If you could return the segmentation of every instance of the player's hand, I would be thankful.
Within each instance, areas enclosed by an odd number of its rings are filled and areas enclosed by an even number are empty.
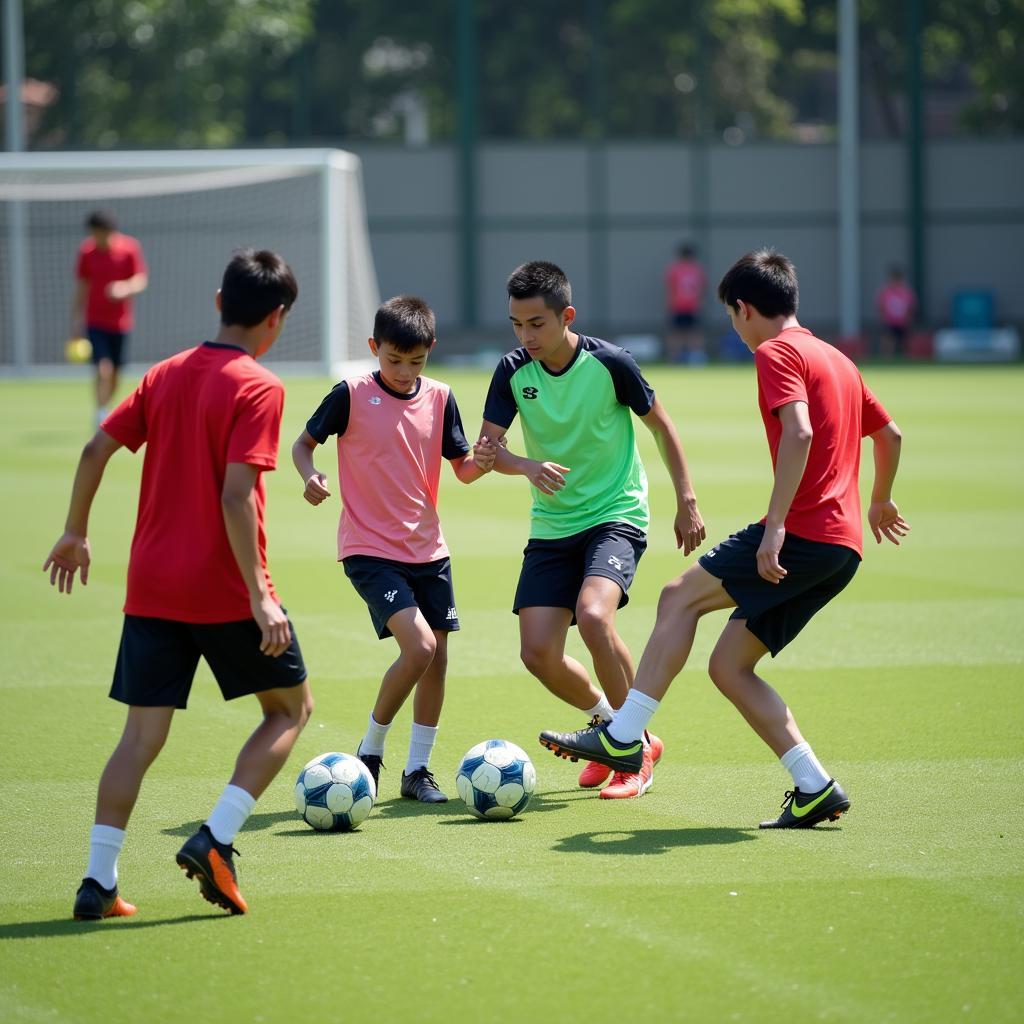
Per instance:
[[[485,473],[491,471],[494,465],[498,449],[498,445],[483,434],[473,446],[473,460],[476,466]]]
[[[901,537],[905,537],[910,530],[910,526],[899,513],[898,507],[890,500],[883,502],[874,502],[869,506],[868,515],[868,522],[878,545],[882,542],[883,536],[899,547]]]
[[[674,524],[674,529],[677,548],[682,548],[685,556],[695,549],[706,539],[706,529],[694,497],[686,500],[680,506],[677,512]]]
[[[758,572],[760,576],[769,582],[777,584],[782,581],[787,574],[787,570],[782,567],[779,561],[779,555],[785,539],[786,532],[784,527],[771,528],[766,525],[764,536],[758,549],[756,557]]]
[[[311,505],[317,506],[332,495],[327,486],[327,477],[323,474],[315,471],[306,482],[303,496]]]
[[[260,648],[261,652],[270,657],[279,657],[291,644],[291,633],[287,616],[279,604],[268,595],[258,595],[250,597],[250,603],[253,616],[260,628],[262,634]]]
[[[126,281],[113,281],[106,286],[105,291],[106,296],[109,300],[116,301],[120,301],[129,297],[133,294]]]
[[[562,489],[566,483],[565,474],[571,471],[569,467],[565,467],[553,462],[543,462],[529,461],[526,475],[532,485],[545,494],[553,494]]]
[[[59,592],[70,594],[76,571],[80,570],[82,584],[86,586],[91,558],[90,544],[87,537],[66,531],[53,547],[44,564],[43,571],[50,571],[50,583],[58,587]]]

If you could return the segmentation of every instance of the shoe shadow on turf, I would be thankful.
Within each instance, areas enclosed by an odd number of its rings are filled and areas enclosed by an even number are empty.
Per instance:
[[[297,816],[294,810],[289,811],[258,813],[251,815],[242,827],[241,833],[264,830],[284,821],[294,821]],[[204,822],[200,820],[166,828],[161,830],[162,834],[187,838],[194,834]]]
[[[755,840],[758,829],[752,828],[695,827],[675,829],[654,829],[587,832],[561,838],[551,848],[558,852],[622,855],[645,855],[666,853],[674,849],[684,847],[724,845]]]
[[[188,914],[177,917],[141,921],[138,917],[93,921],[82,921],[64,918],[9,923],[0,925],[0,941],[7,940],[67,937],[72,936],[82,936],[103,932],[108,936],[116,932],[126,931],[203,921],[230,920],[230,915]]]

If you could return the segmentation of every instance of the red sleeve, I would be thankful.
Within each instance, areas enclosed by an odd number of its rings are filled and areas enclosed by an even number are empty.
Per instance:
[[[132,264],[132,276],[142,273],[148,273],[142,248],[139,242],[133,239],[133,244],[131,252]]]
[[[862,380],[862,400],[861,413],[862,419],[861,436],[866,437],[887,425],[892,418],[867,386]]]
[[[227,462],[242,463],[256,466],[268,470],[274,470],[276,466],[281,418],[283,409],[284,387],[276,380],[258,381],[241,396],[240,405],[228,444]]]
[[[151,385],[150,375],[148,373],[133,392],[121,402],[119,406],[103,420],[100,425],[103,430],[131,451],[136,452],[147,439],[146,401]]]
[[[802,360],[794,349],[784,343],[770,341],[759,345],[755,352],[755,363],[759,389],[769,410],[773,412],[782,406],[795,401],[808,402]]]

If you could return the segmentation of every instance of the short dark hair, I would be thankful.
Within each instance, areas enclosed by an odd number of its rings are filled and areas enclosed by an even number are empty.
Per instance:
[[[718,287],[718,299],[735,310],[739,300],[746,302],[764,316],[770,318],[793,315],[797,312],[799,297],[798,283],[794,264],[785,256],[770,247],[749,252],[736,261],[723,277]]]
[[[507,291],[510,298],[523,299],[542,297],[546,306],[559,314],[572,303],[571,286],[567,277],[560,267],[548,261],[532,261],[520,265],[510,276],[507,283]]]
[[[105,208],[103,209],[97,209],[90,212],[86,219],[85,225],[87,229],[96,229],[108,231],[115,231],[117,228],[117,221],[116,216],[112,210]]]
[[[696,255],[696,251],[694,246],[689,243],[683,243],[677,248],[678,256],[683,259],[693,259]]]
[[[388,343],[403,352],[409,352],[419,347],[430,348],[436,339],[436,322],[434,313],[428,304],[419,297],[408,295],[398,295],[384,302],[377,310],[374,321],[373,336],[377,344]]]
[[[268,250],[249,249],[237,250],[225,270],[221,285],[221,323],[226,326],[254,327],[259,324],[274,310],[282,306],[288,312],[298,296],[298,286],[291,268],[278,254]]]

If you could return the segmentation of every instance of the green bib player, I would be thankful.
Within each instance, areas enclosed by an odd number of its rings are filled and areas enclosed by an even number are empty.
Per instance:
[[[481,435],[502,443],[493,467],[500,473],[526,476],[532,487],[531,529],[512,610],[519,616],[522,663],[553,693],[597,723],[609,720],[625,699],[635,672],[630,652],[615,628],[616,611],[627,603],[629,588],[645,548],[649,519],[647,477],[636,447],[632,415],[638,416],[653,433],[675,490],[678,505],[674,523],[676,543],[688,555],[706,536],[677,431],[628,351],[604,341],[571,331],[576,314],[566,274],[551,262],[535,261],[518,267],[508,280],[509,316],[521,347],[503,357],[494,374],[486,400]],[[613,776],[600,795],[605,798],[640,797],[653,781],[653,767],[664,749],[657,737],[645,736],[643,762],[636,772],[615,772],[594,762],[585,766],[579,785],[594,789]],[[564,652],[570,625],[577,624],[603,691],[596,688],[585,667]],[[506,431],[518,415],[527,451],[524,458],[502,446]]]

